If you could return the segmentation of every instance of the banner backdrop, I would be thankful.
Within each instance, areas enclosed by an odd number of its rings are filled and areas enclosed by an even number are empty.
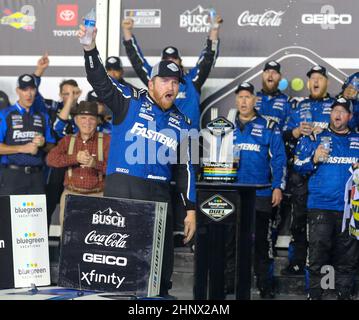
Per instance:
[[[208,112],[213,106],[219,109],[219,115],[227,116],[234,105],[234,88],[240,81],[251,81],[258,90],[261,86],[261,72],[265,61],[276,58],[282,65],[283,80],[280,88],[289,95],[302,97],[308,94],[306,86],[307,79],[306,73],[314,64],[320,64],[328,68],[330,81],[329,92],[334,95],[340,92],[342,83],[346,76],[359,68],[359,61],[357,57],[358,45],[351,40],[359,26],[358,18],[354,13],[359,6],[356,0],[345,0],[340,2],[332,0],[270,0],[266,1],[254,0],[248,2],[227,0],[217,1],[184,1],[170,2],[163,0],[149,0],[145,2],[138,0],[122,0],[122,17],[132,17],[135,21],[134,32],[143,52],[151,61],[160,56],[163,47],[173,45],[179,48],[185,65],[189,66],[195,63],[209,31],[209,12],[212,7],[223,17],[224,21],[220,31],[220,50],[219,59],[209,78],[236,79],[224,88],[216,87],[215,80],[211,82],[214,93],[204,101],[202,119],[206,123],[210,118]],[[123,45],[120,50],[120,56],[126,57]]]
[[[1,214],[0,219],[0,288],[16,288],[29,287],[33,284],[40,286],[50,285],[50,276],[49,253],[47,228],[46,197],[43,195],[35,195],[27,196],[24,195],[20,196],[12,196],[0,197]]]
[[[163,203],[110,198],[101,198],[78,196],[67,196],[66,202],[64,228],[62,239],[59,270],[59,285],[68,288],[95,290],[109,292],[125,292],[140,296],[154,296],[159,294],[164,236],[166,221],[167,204]]]

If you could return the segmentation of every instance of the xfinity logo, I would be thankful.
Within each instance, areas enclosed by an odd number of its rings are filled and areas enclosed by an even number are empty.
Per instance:
[[[281,11],[268,10],[262,14],[252,14],[248,11],[244,11],[244,12],[240,14],[237,21],[239,26],[247,26],[270,27],[277,27],[281,25],[282,23],[282,17],[285,12]]]
[[[311,25],[314,24],[321,25],[321,28],[325,30],[330,29],[335,29],[335,26],[339,24],[344,25],[348,25],[352,24],[352,14],[336,14],[334,6],[326,5],[321,8],[321,13],[315,14],[311,14],[309,13],[303,14],[301,20],[303,24]]]
[[[95,274],[96,270],[91,270],[91,272],[82,272],[82,274],[81,281],[85,280],[89,286],[91,286],[93,282],[98,283],[111,284],[116,285],[116,289],[118,289],[122,284],[125,279],[125,277],[120,277],[113,273],[111,275],[99,274]]]
[[[106,256],[106,255],[88,253],[84,253],[83,256],[83,260],[84,262],[102,264],[107,265],[118,266],[122,267],[127,266],[127,258],[123,257]]]
[[[109,225],[114,226],[120,228],[124,228],[125,226],[125,218],[119,213],[115,211],[110,208],[109,208],[104,211],[99,211],[92,215],[92,224],[97,225]]]

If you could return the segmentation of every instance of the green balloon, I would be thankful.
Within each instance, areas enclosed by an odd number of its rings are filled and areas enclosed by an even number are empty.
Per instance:
[[[293,78],[291,82],[291,86],[294,91],[299,91],[303,90],[304,86],[304,83],[302,79],[300,78]]]

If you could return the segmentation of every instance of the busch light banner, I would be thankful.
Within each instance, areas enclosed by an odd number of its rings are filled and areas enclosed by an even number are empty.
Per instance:
[[[0,288],[15,288],[30,287],[33,283],[37,286],[45,286],[50,285],[50,273],[46,207],[46,199],[44,195],[39,195],[27,196],[23,195],[21,196],[8,196],[0,197],[0,204],[1,208],[0,223]]]
[[[123,0],[121,17],[133,17],[135,22],[134,33],[145,56],[152,62],[159,58],[162,48],[172,44],[179,48],[185,67],[192,67],[196,62],[208,34],[210,26],[210,11],[213,7],[222,16],[224,21],[220,31],[220,50],[216,66],[212,71],[201,96],[205,99],[202,105],[202,129],[211,119],[210,112],[212,108],[218,109],[218,115],[226,117],[231,121],[233,117],[231,110],[235,106],[234,91],[239,82],[251,81],[259,91],[261,87],[261,72],[265,62],[274,59],[281,63],[283,79],[280,84],[280,89],[290,96],[304,97],[308,95],[306,84],[307,80],[306,73],[313,65],[320,64],[327,68],[330,80],[329,93],[335,96],[340,90],[344,79],[359,68],[359,61],[357,57],[358,45],[351,40],[359,26],[359,21],[354,13],[359,9],[359,3],[354,0],[335,1],[331,0],[273,0],[263,1],[259,0],[234,2],[229,0],[219,1],[184,1],[170,2],[162,0],[147,0],[146,2],[138,0]],[[119,53],[124,59],[127,55],[122,45]],[[212,90],[207,90],[209,85]]]
[[[108,198],[101,198],[78,196],[67,196],[66,202],[65,217],[59,268],[59,285],[63,287],[108,292],[119,292],[141,296],[155,296],[159,294],[165,226],[166,222],[167,204],[155,202]]]

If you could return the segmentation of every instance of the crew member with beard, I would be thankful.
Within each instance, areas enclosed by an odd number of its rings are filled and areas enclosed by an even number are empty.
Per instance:
[[[284,126],[287,121],[292,108],[292,102],[289,97],[279,90],[279,84],[282,78],[281,71],[281,65],[276,61],[271,60],[264,65],[262,76],[262,90],[256,93],[257,99],[255,108],[258,113],[267,120],[271,120],[275,122],[280,130],[282,131]],[[278,231],[278,227],[282,220],[281,216],[285,215],[285,208],[289,207],[288,205],[274,207],[270,223],[272,230],[272,240],[271,245],[273,246],[272,250],[275,255],[275,246],[277,239]],[[283,194],[283,203],[288,204],[289,198],[285,191]]]
[[[326,70],[323,66],[316,65],[311,68],[307,74],[308,78],[308,88],[310,92],[310,96],[300,102],[296,108],[291,114],[287,123],[284,128],[284,139],[287,144],[295,147],[299,139],[314,134],[319,134],[328,127],[330,120],[331,109],[334,99],[327,93],[328,83],[328,79]],[[289,167],[288,187],[292,195],[292,203],[293,207],[292,211],[291,226],[292,239],[289,248],[289,265],[281,271],[283,275],[291,275],[295,274],[300,275],[304,274],[307,252],[307,241],[306,237],[307,221],[307,211],[306,207],[307,199],[307,180]]]
[[[153,67],[147,90],[138,90],[130,86],[117,86],[107,73],[101,61],[95,42],[97,31],[95,27],[91,44],[83,46],[87,79],[94,89],[99,99],[105,103],[113,112],[113,128],[107,167],[104,196],[111,197],[163,202],[168,202],[160,290],[160,295],[166,297],[171,286],[171,278],[173,267],[172,211],[170,201],[170,181],[174,173],[174,167],[177,167],[176,183],[186,209],[186,216],[184,222],[184,242],[189,242],[194,235],[196,226],[195,203],[195,178],[194,171],[189,158],[189,144],[185,145],[190,127],[190,122],[186,116],[182,114],[174,104],[179,88],[179,83],[184,81],[180,67],[171,61],[162,61]],[[78,35],[80,39],[86,35],[86,29],[81,25]]]
[[[289,97],[281,92],[278,88],[281,79],[280,64],[275,61],[270,61],[265,64],[262,75],[262,90],[256,93],[257,99],[256,105],[255,107],[258,113],[263,117],[268,120],[272,120],[276,122],[280,130],[282,130],[285,124],[288,119],[291,109],[291,103]]]
[[[349,232],[342,232],[345,185],[351,174],[349,170],[352,165],[357,163],[359,158],[359,151],[358,147],[359,135],[351,131],[348,124],[353,115],[352,106],[349,101],[343,98],[339,98],[333,104],[330,116],[330,126],[319,134],[314,134],[304,137],[297,146],[295,157],[294,167],[301,175],[309,175],[308,186],[308,229],[309,249],[308,258],[309,280],[309,292],[308,299],[313,300],[321,299],[323,289],[321,284],[323,275],[322,270],[323,266],[334,266],[335,288],[338,300],[351,299],[351,293],[352,283],[356,272],[359,255],[359,245],[357,240],[349,235]],[[330,148],[325,148],[323,142],[324,138],[330,142]],[[349,221],[347,219],[347,230]]]

